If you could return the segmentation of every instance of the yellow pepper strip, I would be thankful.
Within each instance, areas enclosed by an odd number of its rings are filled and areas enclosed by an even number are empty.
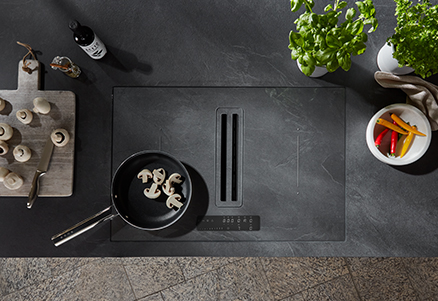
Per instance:
[[[396,115],[395,114],[391,114],[391,118],[400,126],[406,130],[415,134],[422,136],[426,136],[426,135],[417,130],[413,127],[407,124],[400,118]]]
[[[412,140],[413,140],[414,135],[415,135],[413,131],[410,131],[408,135],[403,143],[402,149],[400,154],[400,158],[402,158],[406,153],[410,145]],[[414,126],[412,127],[416,129],[416,127]]]
[[[384,119],[380,118],[376,120],[376,123],[384,126],[401,134],[406,135],[409,133],[405,131],[396,125]]]

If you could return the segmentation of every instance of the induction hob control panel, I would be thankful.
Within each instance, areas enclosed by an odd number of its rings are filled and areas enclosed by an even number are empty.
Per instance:
[[[260,230],[260,216],[250,215],[235,215],[215,216],[209,215],[211,216],[206,216],[200,217],[198,222],[197,229],[199,231],[256,231]]]

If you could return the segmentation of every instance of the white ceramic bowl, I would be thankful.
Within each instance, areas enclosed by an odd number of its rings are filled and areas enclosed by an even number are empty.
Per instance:
[[[412,105],[404,104],[394,104],[386,107],[377,112],[371,119],[368,124],[366,132],[366,142],[371,152],[378,160],[391,165],[406,165],[414,162],[420,158],[427,150],[430,144],[432,134],[430,124],[426,116],[418,109]],[[411,125],[415,125],[420,132],[426,134],[426,137],[415,135],[407,152],[401,159],[399,153],[401,149],[401,145],[397,145],[397,150],[396,157],[392,157],[389,155],[389,151],[391,136],[391,131],[388,132],[384,138],[379,148],[375,147],[375,140],[380,133],[385,129],[385,127],[376,123],[378,118],[382,118],[392,122],[390,115],[393,113],[398,116],[403,120]],[[402,144],[402,139],[400,139],[399,144]]]

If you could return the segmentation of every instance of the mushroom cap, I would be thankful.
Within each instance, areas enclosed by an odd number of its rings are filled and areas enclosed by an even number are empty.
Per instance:
[[[152,173],[151,171],[147,169],[144,169],[138,173],[137,178],[142,179],[142,183],[147,183],[149,179],[152,179],[153,177]]]
[[[27,109],[21,109],[16,112],[16,116],[19,121],[25,124],[29,124],[33,119],[33,115],[31,111]]]
[[[180,208],[183,204],[184,203],[179,202],[181,199],[181,195],[177,194],[172,194],[174,195],[169,196],[167,200],[166,201],[166,206],[171,209],[174,207]]]
[[[1,111],[5,108],[6,104],[6,101],[0,97],[0,111]]]
[[[27,146],[23,145],[19,145],[15,147],[13,151],[14,158],[19,162],[24,162],[28,161],[31,157],[31,151]]]
[[[166,174],[165,170],[162,168],[158,168],[160,169],[154,169],[152,173],[153,173],[153,179],[156,184],[160,185],[164,182]]]
[[[21,176],[13,172],[9,172],[5,177],[3,182],[6,188],[10,190],[16,190],[20,188],[23,184],[24,182]]]
[[[60,128],[53,131],[52,131],[51,135],[51,139],[55,146],[60,147],[64,146],[68,143],[70,139],[70,135],[69,134],[65,129]]]
[[[0,167],[0,182],[3,182],[7,174],[9,174],[10,171],[6,168],[4,167]]]
[[[36,113],[44,114],[48,114],[50,112],[51,108],[50,104],[45,98],[41,97],[38,97],[33,100],[33,104],[34,106],[33,111]]]
[[[9,148],[6,142],[5,142],[1,140],[0,141],[0,155],[4,155],[8,153],[9,149]]]
[[[169,180],[166,180],[165,183],[162,184],[162,189],[165,194],[169,196],[173,195],[175,192],[175,188],[174,188]]]
[[[1,140],[5,141],[10,139],[13,135],[13,131],[12,127],[8,124],[4,123],[0,123],[0,140]]]
[[[174,173],[169,176],[169,181],[172,185],[173,183],[177,184],[181,183],[183,181],[180,174],[176,173]]]

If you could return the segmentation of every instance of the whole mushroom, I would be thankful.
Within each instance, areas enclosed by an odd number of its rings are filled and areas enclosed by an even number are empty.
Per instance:
[[[0,141],[0,155],[4,155],[8,153],[9,149],[9,148],[6,142],[5,142],[1,140]]]
[[[33,119],[33,115],[31,111],[27,109],[21,109],[16,112],[16,116],[18,120],[24,124],[29,124]]]
[[[6,141],[10,139],[13,135],[13,130],[11,126],[5,123],[0,123],[0,140]]]
[[[0,111],[1,111],[5,108],[6,104],[6,101],[0,97]]]
[[[15,147],[13,151],[14,158],[19,162],[24,162],[28,161],[31,157],[31,151],[28,146],[23,145],[19,145]]]
[[[48,114],[50,112],[51,108],[50,104],[45,98],[41,97],[38,97],[33,100],[33,104],[34,106],[33,111],[36,113],[44,114]]]
[[[64,146],[69,142],[70,138],[70,136],[68,132],[64,129],[60,129],[62,128],[54,130],[51,134],[51,139],[55,146],[60,147]]]
[[[6,176],[10,171],[6,168],[4,167],[0,167],[0,182],[3,182]]]
[[[6,188],[10,190],[16,190],[20,188],[23,184],[24,181],[23,181],[22,177],[12,171],[5,176],[4,181],[3,181]]]

